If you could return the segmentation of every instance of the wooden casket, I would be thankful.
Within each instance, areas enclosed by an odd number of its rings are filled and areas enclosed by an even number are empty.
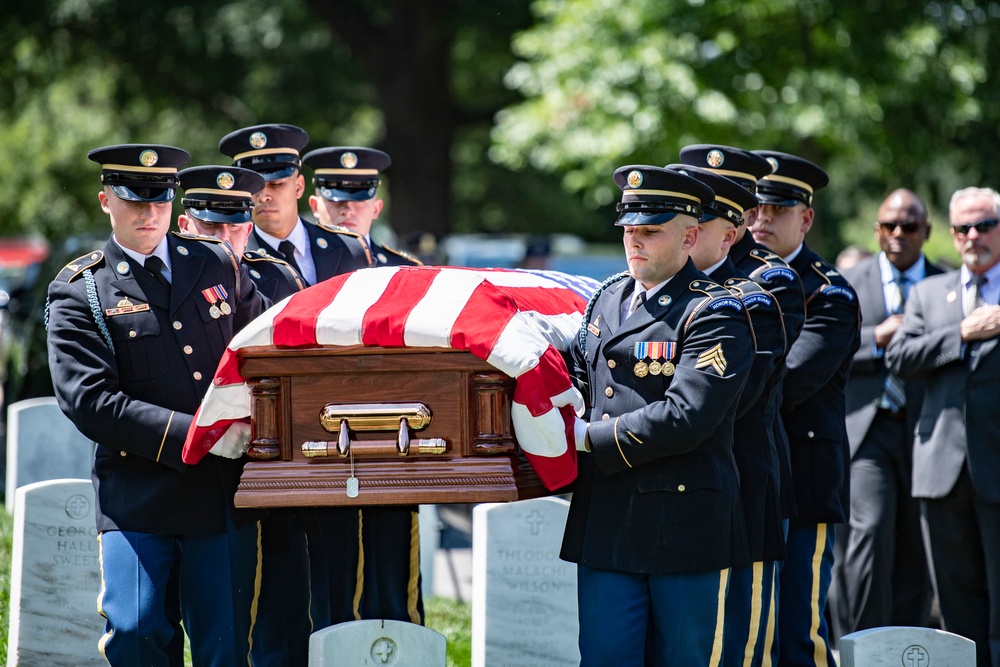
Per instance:
[[[240,350],[239,368],[251,391],[252,442],[235,501],[242,507],[338,506],[511,501],[550,494],[517,447],[511,421],[512,378],[467,351],[444,348],[390,348],[359,346],[284,349],[268,346]]]

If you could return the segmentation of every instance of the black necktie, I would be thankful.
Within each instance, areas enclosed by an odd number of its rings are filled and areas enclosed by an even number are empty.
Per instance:
[[[144,268],[151,273],[155,280],[168,292],[170,291],[170,283],[163,274],[164,264],[161,259],[155,256],[150,256],[145,259],[144,264]]]
[[[286,239],[279,243],[278,250],[283,256],[286,262],[290,265],[301,275],[302,273],[294,257],[295,245]]]

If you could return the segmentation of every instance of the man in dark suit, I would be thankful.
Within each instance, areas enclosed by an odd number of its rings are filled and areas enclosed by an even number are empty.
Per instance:
[[[851,510],[849,523],[838,525],[830,603],[836,638],[863,629],[892,625],[925,626],[929,622],[931,595],[929,574],[920,533],[919,508],[911,494],[912,436],[922,400],[923,381],[905,383],[888,372],[883,353],[901,325],[905,299],[914,283],[942,271],[925,258],[921,249],[930,232],[925,203],[913,192],[903,189],[892,192],[880,205],[874,231],[882,252],[843,272],[858,294],[862,313],[861,344],[854,358],[846,392],[846,426],[851,449]]]
[[[181,450],[195,412],[232,335],[262,311],[265,302],[225,243],[167,233],[179,169],[189,158],[187,152],[169,146],[128,144],[95,149],[87,157],[102,165],[101,209],[109,215],[113,233],[103,250],[90,253],[66,265],[49,287],[48,336],[50,368],[59,405],[80,431],[97,442],[93,470],[103,585],[97,604],[108,623],[98,646],[111,665],[183,665],[175,631],[177,599],[195,664],[246,665],[249,658],[258,531],[255,513],[235,510],[232,501],[243,465],[242,455],[249,441],[249,426],[234,425],[201,463],[192,467],[181,462]]]
[[[317,627],[358,619],[387,619],[423,624],[423,603],[420,589],[418,507],[414,505],[353,508],[333,507],[316,510],[319,520],[310,535],[309,547],[312,584],[312,615]],[[389,167],[391,160],[385,152],[365,147],[330,147],[313,150],[304,156],[303,162],[313,170],[314,194],[309,197],[310,207],[322,228],[345,228],[362,239],[371,266],[414,266],[422,263],[408,254],[373,242],[370,235],[372,224],[382,210],[383,202],[378,196],[381,172]]]
[[[325,228],[305,221],[298,214],[298,201],[305,191],[305,182],[301,170],[301,152],[308,142],[308,134],[296,126],[280,124],[268,124],[243,128],[227,135],[219,142],[219,150],[232,158],[234,165],[257,171],[265,178],[265,187],[254,195],[253,230],[247,245],[249,250],[261,250],[288,262],[310,286],[331,277],[369,266],[368,254],[363,242],[357,235],[342,229]]]
[[[688,254],[696,241],[701,207],[713,200],[712,190],[691,177],[661,167],[630,166],[617,169],[614,179],[623,192],[619,210],[629,273],[597,294],[573,353],[574,373],[591,408],[585,432],[578,428],[579,466],[560,557],[578,564],[581,665],[672,665],[719,664],[725,592],[731,567],[749,562],[732,443],[736,407],[753,360],[752,331],[742,302],[696,269]]]
[[[711,187],[715,193],[715,200],[704,207],[691,257],[697,268],[740,298],[750,317],[756,354],[747,382],[742,393],[734,429],[733,451],[740,478],[740,488],[751,564],[732,568],[726,601],[723,664],[735,667],[758,666],[764,662],[766,648],[773,637],[773,625],[769,625],[776,562],[785,558],[785,541],[780,499],[780,465],[775,438],[775,426],[787,344],[780,308],[775,298],[734,266],[728,255],[747,210],[758,206],[755,194],[727,177],[689,165],[669,165]]]
[[[314,170],[313,182],[315,186],[315,193],[309,197],[309,204],[318,223],[325,228],[343,228],[362,237],[370,255],[369,260],[370,266],[405,266],[422,265],[421,261],[408,253],[375,243],[371,237],[371,227],[383,209],[384,201],[378,197],[377,189],[380,184],[380,174],[391,165],[391,157],[382,151],[363,147],[328,147],[311,151],[303,157],[303,162]]]
[[[911,289],[902,324],[885,353],[889,369],[905,380],[926,380],[924,399],[917,423],[913,453],[913,495],[920,499],[923,534],[931,563],[932,579],[939,601],[943,628],[976,641],[977,665],[1000,667],[1000,484],[1000,413],[995,402],[1000,381],[1000,351],[997,346],[1000,325],[1000,194],[991,189],[969,188],[954,193],[949,206],[950,230],[963,265],[957,270],[926,278]]]
[[[753,232],[755,239],[783,258],[800,275],[807,300],[803,329],[787,355],[781,412],[790,445],[793,484],[797,514],[790,522],[786,546],[787,554],[779,575],[778,640],[781,661],[796,665],[833,664],[825,611],[833,558],[834,533],[831,524],[846,522],[849,510],[849,452],[845,424],[845,385],[854,353],[859,347],[860,312],[855,292],[833,266],[810,249],[803,241],[814,223],[813,194],[828,183],[828,175],[816,165],[796,156],[773,151],[754,151],[772,163],[773,171],[758,182],[758,197],[761,202]]]

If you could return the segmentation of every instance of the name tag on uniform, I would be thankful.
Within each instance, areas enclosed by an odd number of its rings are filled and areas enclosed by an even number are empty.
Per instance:
[[[132,304],[127,297],[118,302],[117,307],[104,310],[107,317],[126,314],[147,311],[151,309],[148,303]]]
[[[592,323],[588,323],[587,327],[588,331],[597,337],[599,337],[601,333],[600,329]]]

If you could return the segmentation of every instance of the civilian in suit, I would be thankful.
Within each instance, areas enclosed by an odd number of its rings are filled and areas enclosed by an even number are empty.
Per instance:
[[[312,616],[318,627],[358,619],[388,619],[422,624],[424,619],[420,586],[418,512],[416,504],[399,506],[335,507],[317,509],[318,519],[310,536],[309,547],[312,584]],[[361,239],[368,253],[371,266],[414,266],[422,263],[410,255],[373,243],[370,234],[372,224],[383,208],[383,201],[377,196],[381,172],[389,167],[391,160],[383,151],[363,147],[330,147],[313,150],[304,156],[303,162],[313,170],[314,194],[309,197],[310,208],[323,228],[345,228]]]
[[[774,627],[768,627],[776,562],[785,558],[784,530],[780,500],[780,466],[775,439],[776,397],[781,384],[787,343],[780,309],[775,298],[737,269],[729,259],[728,253],[744,220],[745,210],[757,207],[757,199],[754,193],[727,177],[689,165],[671,165],[715,190],[715,200],[704,207],[691,257],[696,267],[740,298],[750,317],[756,354],[748,379],[741,396],[734,432],[733,452],[740,478],[740,488],[751,564],[732,567],[725,612],[723,664],[738,667],[762,665]]]
[[[889,369],[905,380],[926,380],[924,399],[917,422],[913,454],[913,495],[920,500],[923,535],[931,564],[932,581],[939,600],[943,628],[976,641],[978,665],[1000,667],[1000,484],[1000,413],[995,402],[1000,381],[1000,350],[997,345],[1000,328],[1000,238],[1000,194],[991,189],[969,188],[954,193],[949,206],[950,231],[963,265],[957,270],[927,278],[911,289],[902,325],[885,352]]]
[[[264,187],[253,195],[253,230],[249,235],[245,262],[277,299],[293,293],[296,283],[284,275],[264,281],[265,275],[283,270],[280,266],[267,264],[257,258],[261,253],[284,260],[298,275],[307,286],[369,265],[368,252],[360,236],[343,230],[329,229],[304,221],[299,215],[298,202],[305,190],[305,181],[301,171],[301,152],[309,141],[308,133],[296,126],[281,124],[264,124],[237,130],[220,139],[219,150],[233,159],[233,164],[259,173],[265,181]],[[312,522],[312,512],[304,510],[272,509],[262,522],[262,567],[260,615],[254,630],[253,663],[259,667],[307,664],[308,634],[322,627],[310,614],[311,599],[307,539],[303,523]],[[329,531],[351,535],[351,526],[331,527]],[[342,605],[350,609],[350,596]]]
[[[846,393],[846,423],[851,452],[851,508],[849,524],[838,525],[830,603],[836,638],[863,629],[893,625],[926,626],[929,622],[932,591],[920,533],[919,505],[911,496],[912,437],[923,396],[923,381],[903,382],[888,372],[883,354],[902,323],[902,310],[910,288],[924,278],[942,272],[927,260],[921,250],[930,233],[925,203],[910,190],[895,190],[880,205],[874,232],[882,251],[843,273],[858,293],[862,313],[861,344],[854,358]]]
[[[591,408],[585,432],[578,428],[578,447],[582,449],[560,557],[578,564],[581,665],[717,665],[721,657],[725,594],[730,568],[749,562],[732,441],[737,404],[754,358],[750,325],[742,302],[696,269],[688,255],[697,237],[702,205],[712,202],[713,191],[691,177],[658,167],[628,166],[615,171],[615,181],[623,191],[619,209],[629,273],[596,293],[573,354],[575,375]]]
[[[774,172],[758,181],[758,197],[761,203],[753,230],[754,237],[784,259],[801,277],[806,298],[804,327],[787,355],[781,412],[789,440],[797,516],[790,522],[786,545],[787,555],[779,575],[778,646],[781,662],[796,665],[834,665],[825,613],[833,558],[834,533],[831,524],[846,522],[849,510],[849,452],[845,424],[845,386],[852,358],[859,345],[860,312],[855,292],[833,266],[806,246],[804,238],[814,223],[813,194],[829,182],[825,171],[803,158],[773,151],[754,151],[771,162]]]
[[[102,165],[101,209],[110,217],[113,233],[103,250],[90,253],[68,264],[49,286],[48,337],[50,368],[59,405],[80,431],[96,442],[93,478],[96,493],[102,584],[97,609],[107,618],[106,632],[97,646],[111,665],[183,665],[176,634],[177,600],[195,665],[246,665],[249,659],[258,533],[256,513],[236,510],[232,504],[250,434],[247,425],[232,425],[201,463],[190,467],[181,461],[181,451],[196,409],[232,336],[263,310],[264,301],[227,245],[215,240],[167,233],[179,168],[189,159],[187,152],[169,146],[129,144],[95,149],[87,157]]]

